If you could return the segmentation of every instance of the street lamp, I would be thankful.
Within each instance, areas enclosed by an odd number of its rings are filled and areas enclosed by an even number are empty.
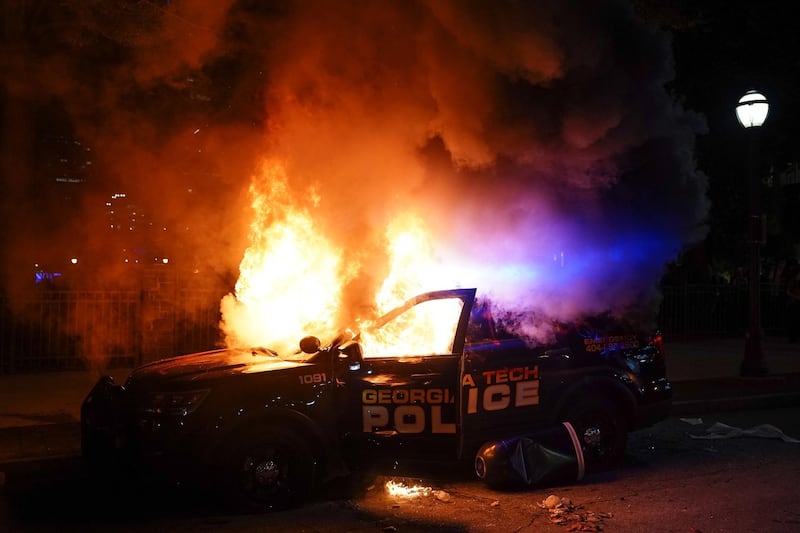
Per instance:
[[[755,90],[750,90],[740,99],[736,109],[737,118],[741,125],[748,130],[748,184],[749,190],[748,233],[748,273],[749,319],[745,340],[745,348],[744,357],[740,367],[740,375],[744,377],[764,377],[767,373],[762,344],[763,332],[761,321],[760,290],[760,248],[763,242],[764,228],[760,202],[760,180],[756,177],[754,140],[755,130],[764,124],[769,108],[766,98]]]

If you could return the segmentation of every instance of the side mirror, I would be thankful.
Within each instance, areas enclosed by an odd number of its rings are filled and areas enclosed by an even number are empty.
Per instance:
[[[319,351],[321,344],[320,339],[314,336],[307,336],[300,340],[299,346],[301,351],[308,354],[313,354]]]

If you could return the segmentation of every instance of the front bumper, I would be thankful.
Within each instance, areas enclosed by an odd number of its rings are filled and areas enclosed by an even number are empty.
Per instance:
[[[660,378],[650,383],[646,388],[645,394],[638,404],[635,415],[634,429],[639,429],[651,426],[669,416],[672,408],[672,387],[670,382],[665,378]]]
[[[140,476],[155,476],[173,480],[188,478],[198,465],[198,444],[208,441],[192,431],[191,426],[175,418],[144,413],[131,394],[125,387],[115,384],[112,378],[104,376],[97,382],[84,401],[81,408],[81,450],[84,463],[93,474],[107,475],[122,471]]]
[[[96,462],[100,460],[111,460],[118,455],[120,459],[129,451],[128,430],[126,426],[127,415],[130,411],[130,402],[129,395],[124,388],[116,384],[110,376],[103,376],[98,381],[84,400],[81,407],[81,449],[84,459],[90,462]]]

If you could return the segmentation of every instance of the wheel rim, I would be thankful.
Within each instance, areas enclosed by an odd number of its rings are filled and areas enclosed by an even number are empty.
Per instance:
[[[278,480],[281,473],[278,464],[272,460],[268,460],[266,461],[262,461],[255,465],[254,472],[255,481],[261,486],[273,486]]]
[[[582,440],[588,454],[597,460],[601,463],[610,455],[611,449],[614,445],[616,431],[614,422],[607,416],[602,413],[597,412],[587,413],[582,422]]]
[[[289,497],[292,491],[290,480],[290,459],[287,453],[275,447],[268,447],[248,454],[243,458],[240,473],[240,481],[244,494],[254,503],[269,505],[279,503]]]
[[[597,448],[601,446],[603,442],[603,434],[601,428],[595,425],[585,428],[583,436],[583,440],[585,444],[589,447],[593,448]]]

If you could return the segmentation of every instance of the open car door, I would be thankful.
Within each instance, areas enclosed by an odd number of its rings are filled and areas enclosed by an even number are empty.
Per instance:
[[[414,459],[455,458],[458,447],[460,368],[466,330],[476,289],[455,289],[421,294],[385,315],[359,335],[363,356],[357,364],[351,364],[347,374],[349,433],[358,444],[388,457]]]

